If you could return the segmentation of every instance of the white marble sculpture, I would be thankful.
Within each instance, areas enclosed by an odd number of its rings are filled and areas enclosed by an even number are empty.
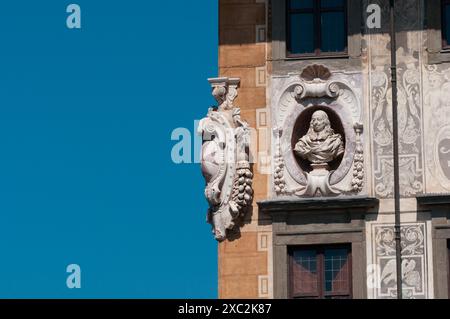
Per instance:
[[[329,183],[329,178],[330,172],[328,163],[342,156],[344,152],[344,143],[340,134],[336,134],[332,128],[328,115],[325,111],[320,110],[314,112],[311,118],[309,129],[306,135],[300,138],[295,146],[294,151],[300,158],[306,160],[311,164],[312,172],[308,173],[308,183],[306,189],[300,195],[313,196],[338,195],[339,191],[333,189]]]
[[[273,141],[274,161],[274,174],[273,179],[274,191],[277,196],[318,197],[330,197],[342,195],[354,195],[361,194],[364,190],[365,171],[363,138],[362,109],[360,101],[361,93],[355,90],[356,82],[361,80],[355,75],[333,74],[324,65],[312,65],[307,67],[298,75],[293,73],[288,75],[273,78],[273,86],[276,90],[272,100],[272,115],[274,131]],[[302,136],[298,137],[298,130],[303,128],[305,124],[309,125]],[[333,113],[333,121],[329,119]]]
[[[201,160],[202,171],[207,184],[204,192],[210,206],[207,215],[208,222],[212,225],[215,238],[220,241],[226,239],[228,230],[233,229],[236,225],[236,221],[244,215],[247,209],[251,205],[253,192],[252,185],[252,175],[249,159],[249,147],[250,133],[248,124],[240,118],[240,108],[234,107],[233,102],[237,95],[237,90],[240,80],[236,78],[216,78],[208,79],[213,89],[212,93],[218,103],[217,108],[210,108],[207,117],[201,120],[197,132],[202,135],[203,142]]]
[[[331,128],[331,124],[328,116],[326,112],[320,110],[315,112],[312,116],[308,133],[301,138],[299,140],[294,149],[297,155],[313,164],[325,164],[330,162],[341,156],[344,152],[344,143],[340,134],[335,134],[333,129]]]

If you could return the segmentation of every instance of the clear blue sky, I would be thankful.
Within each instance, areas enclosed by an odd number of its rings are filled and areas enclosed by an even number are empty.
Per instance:
[[[204,184],[198,164],[176,165],[171,162],[171,130],[183,126],[194,132],[194,120],[202,118],[213,103],[206,78],[217,75],[217,1],[158,1],[140,0],[118,1],[94,0],[10,0],[1,2],[0,15],[0,270],[0,298],[217,298],[217,246],[205,221],[207,206],[203,196]],[[66,266],[73,263],[80,264],[82,271],[82,289],[70,291],[66,286]],[[82,11],[82,30],[69,30],[66,26],[66,6],[71,3],[79,4]]]

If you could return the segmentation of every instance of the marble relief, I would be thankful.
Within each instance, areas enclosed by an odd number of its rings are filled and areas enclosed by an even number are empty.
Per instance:
[[[202,172],[206,182],[205,196],[209,204],[207,220],[212,226],[212,231],[218,242],[227,239],[228,232],[239,228],[239,222],[245,215],[251,205],[253,197],[253,175],[249,158],[250,136],[250,129],[248,123],[241,119],[240,108],[233,105],[238,93],[240,78],[214,78],[209,80],[212,87],[212,94],[218,103],[216,107],[210,108],[206,117],[201,120],[198,127],[198,132],[202,137],[201,164]]]
[[[359,75],[332,74],[324,65],[309,65],[299,74],[273,78],[274,94],[272,101],[274,136],[274,169],[273,188],[277,196],[317,197],[326,196],[352,195],[358,194],[363,191],[365,180],[362,114],[361,106],[356,83],[353,79]]]

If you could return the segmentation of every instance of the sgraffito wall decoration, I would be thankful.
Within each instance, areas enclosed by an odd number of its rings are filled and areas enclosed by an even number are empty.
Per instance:
[[[419,194],[423,193],[425,180],[424,175],[423,146],[423,118],[421,81],[422,83],[421,54],[422,32],[400,32],[398,36],[397,65],[398,95],[398,115],[400,182],[401,197],[414,197]],[[373,185],[376,196],[382,198],[392,198],[394,194],[393,163],[393,134],[392,111],[392,93],[390,71],[390,38],[388,33],[369,34],[369,44],[370,64],[369,68],[371,132],[373,164],[374,168]],[[418,2],[412,1],[400,1],[406,3],[398,22],[404,29],[414,29],[415,25],[408,26],[407,23],[418,24],[420,13]],[[380,1],[380,5],[386,7],[389,1]]]
[[[401,229],[402,272],[403,292],[403,297],[409,299],[425,299],[429,298],[428,265],[427,228],[425,223],[404,223]],[[372,243],[372,247],[370,259],[374,265],[376,280],[377,284],[369,288],[369,296],[378,299],[391,299],[396,298],[396,264],[394,224],[371,224]]]
[[[429,185],[430,191],[435,192],[450,191],[450,123],[448,119],[450,118],[450,68],[439,68],[435,65],[425,65],[424,68],[427,73],[424,84],[427,93],[424,100],[425,109],[429,110],[425,121],[426,127],[426,138],[428,142],[426,145],[426,157],[431,165],[427,165],[427,170],[430,175],[430,181]]]

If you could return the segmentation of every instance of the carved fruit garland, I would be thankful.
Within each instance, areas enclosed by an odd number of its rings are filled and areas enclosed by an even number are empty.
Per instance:
[[[281,140],[282,130],[277,128],[273,130],[276,136],[276,150],[275,161],[274,184],[274,191],[275,191],[277,195],[282,195],[286,193],[286,183],[284,177],[284,163],[283,158],[281,152],[281,143],[280,138]]]
[[[353,192],[359,193],[363,190],[364,180],[364,150],[361,139],[362,129],[363,131],[363,125],[359,123],[355,123],[354,127],[356,134],[356,147],[354,161],[352,187]]]
[[[244,209],[251,205],[253,192],[252,187],[252,180],[253,176],[248,162],[239,162],[236,173],[236,177],[234,181],[233,190],[232,200],[237,207],[232,207],[233,211],[233,217],[239,217],[243,216],[246,210]]]

